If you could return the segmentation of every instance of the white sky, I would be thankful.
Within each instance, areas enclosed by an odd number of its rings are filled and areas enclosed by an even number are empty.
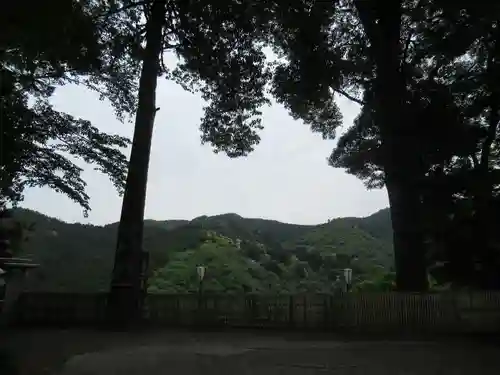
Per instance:
[[[150,165],[145,218],[158,220],[175,219],[190,219],[200,216],[233,212],[245,217],[258,217],[300,224],[315,224],[325,222],[331,218],[349,216],[366,216],[389,205],[385,189],[367,191],[360,181],[341,170],[329,167],[326,160],[335,145],[335,141],[324,141],[319,134],[314,134],[302,122],[293,120],[282,106],[275,104],[264,109],[262,141],[248,158],[230,159],[222,154],[214,155],[209,145],[201,146],[198,128],[204,103],[199,96],[187,92],[173,83],[160,78],[157,95],[157,106],[161,107],[156,118]],[[106,176],[94,171],[91,166],[85,166],[84,178],[87,182],[92,210],[88,218],[84,218],[80,207],[64,196],[44,187],[27,190],[22,206],[68,222],[104,224],[120,220],[121,199]],[[116,121],[110,104],[99,100],[98,95],[83,88],[70,85],[57,89],[52,101],[58,109],[90,121],[102,131],[133,137],[133,124]],[[344,116],[344,125],[350,125],[359,110],[357,105],[342,99],[338,102]]]

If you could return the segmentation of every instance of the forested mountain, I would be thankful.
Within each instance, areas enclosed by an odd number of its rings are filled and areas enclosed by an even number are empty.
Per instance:
[[[383,210],[365,218],[338,218],[317,226],[287,224],[276,221],[260,219],[247,219],[235,214],[227,214],[208,217],[204,216],[189,220],[146,221],[143,247],[150,252],[150,291],[183,292],[197,288],[196,277],[196,265],[203,265],[207,267],[206,289],[217,291],[299,291],[304,290],[319,291],[330,291],[342,268],[351,267],[356,281],[370,280],[390,271],[392,264],[392,247],[390,235],[390,219],[388,210]],[[22,255],[30,255],[42,266],[28,275],[27,289],[45,291],[71,291],[88,292],[108,289],[115,247],[117,223],[99,226],[66,223],[31,210],[17,209],[14,216],[26,223],[34,223],[34,227],[23,247]]]

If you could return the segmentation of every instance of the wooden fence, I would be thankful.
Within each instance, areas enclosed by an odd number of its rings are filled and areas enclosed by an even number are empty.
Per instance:
[[[147,295],[144,317],[145,321],[157,325],[181,326],[204,325],[208,326],[251,327],[298,329],[344,330],[362,332],[426,332],[433,333],[500,332],[500,292],[441,293],[416,294],[391,292],[385,293],[346,294],[337,296],[325,295],[204,295],[201,300],[194,294],[180,295],[152,294]],[[103,321],[107,298],[106,294],[23,293],[16,306],[16,322],[20,324],[94,324]]]

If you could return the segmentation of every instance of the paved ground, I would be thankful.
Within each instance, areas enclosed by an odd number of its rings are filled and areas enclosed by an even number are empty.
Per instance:
[[[445,375],[462,374],[500,374],[500,346],[475,343],[458,340],[434,342],[426,341],[386,341],[374,340],[368,341],[325,338],[316,339],[279,334],[267,335],[237,332],[215,333],[196,333],[163,331],[144,333],[109,333],[92,331],[60,330],[39,330],[11,333],[5,342],[21,364],[21,375],[145,375],[154,374],[183,375],[248,374],[269,375],[273,374],[300,375],[326,374],[401,375],[419,374],[426,375],[441,374]]]

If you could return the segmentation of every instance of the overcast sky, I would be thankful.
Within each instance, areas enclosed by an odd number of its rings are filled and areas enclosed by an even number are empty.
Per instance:
[[[245,217],[259,217],[300,224],[315,224],[325,222],[330,218],[349,216],[366,216],[388,205],[386,190],[367,191],[359,180],[343,171],[328,166],[326,160],[335,145],[335,141],[324,141],[319,134],[313,134],[306,125],[291,118],[283,107],[277,104],[264,108],[262,141],[248,158],[230,159],[223,154],[215,155],[208,144],[201,147],[198,127],[204,103],[199,96],[186,92],[174,83],[160,79],[157,96],[157,105],[161,108],[156,117],[150,165],[145,218],[161,220],[172,219],[190,219],[203,215],[210,215],[233,212]],[[106,176],[94,171],[91,166],[85,166],[84,178],[87,182],[92,210],[88,218],[84,218],[80,207],[64,196],[45,188],[27,190],[23,206],[66,221],[102,224],[119,221],[121,199]],[[99,101],[98,95],[83,88],[69,85],[57,90],[52,101],[58,109],[90,121],[102,131],[133,137],[133,125],[116,121],[110,103]],[[357,105],[343,100],[339,102],[344,118],[344,124],[349,126],[359,110]]]

